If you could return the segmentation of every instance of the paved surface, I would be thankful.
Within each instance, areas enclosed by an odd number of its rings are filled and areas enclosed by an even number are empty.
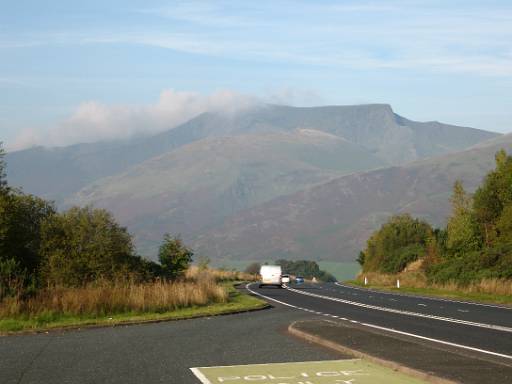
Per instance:
[[[512,333],[507,331],[376,309],[373,307],[385,307],[394,311],[405,310],[417,313],[429,314],[421,304],[430,305],[435,316],[453,316],[452,320],[468,321],[505,328],[512,327],[512,312],[508,309],[444,302],[430,303],[424,299],[395,297],[326,284],[314,287],[294,287],[295,291],[279,289],[253,287],[255,291],[282,302],[272,309],[243,314],[154,324],[32,335],[0,337],[0,383],[199,383],[188,368],[195,367],[283,362],[294,362],[338,359],[347,357],[287,335],[287,328],[292,321],[311,319],[347,319],[357,322],[436,339],[446,342],[462,344],[470,348],[484,349],[487,353],[470,351],[488,360],[499,359],[491,353],[507,356],[512,355]],[[437,344],[441,352],[448,346]],[[445,313],[442,306],[449,308]],[[396,303],[391,298],[401,302]]]
[[[373,326],[406,333],[422,338],[427,338],[480,350],[488,356],[503,355],[512,362],[512,310],[508,308],[483,306],[444,301],[433,304],[429,303],[432,314],[425,310],[430,307],[418,306],[427,302],[425,298],[398,296],[390,297],[398,301],[389,301],[390,295],[380,294],[376,292],[337,286],[333,284],[323,284],[315,286],[293,286],[289,289],[258,288],[257,284],[252,284],[251,289],[257,293],[293,306],[332,318],[345,319]],[[457,311],[460,307],[464,311]]]
[[[214,367],[194,368],[195,373],[200,381],[204,384],[226,383],[231,384],[256,383],[263,384],[303,384],[307,383],[324,384],[427,384],[427,381],[399,373],[390,368],[359,359],[346,359],[342,360],[335,360],[308,362],[282,363],[267,364],[245,365],[222,367]]]
[[[342,321],[324,320],[306,320],[293,323],[291,327],[293,331],[298,331],[307,337],[313,336],[320,343],[327,341],[338,346],[340,351],[347,353],[347,348],[358,357],[365,357],[369,356],[391,362],[391,368],[406,367],[437,377],[444,378],[453,382],[458,382],[466,384],[479,384],[483,383],[504,384],[512,384],[512,362],[489,358],[480,354],[470,352],[444,346],[411,338],[403,338],[396,335],[373,330],[360,325]]]
[[[352,287],[338,283],[336,284],[321,284],[321,289],[335,296],[353,300],[373,305],[382,306],[403,310],[476,322],[512,327],[512,308],[504,306],[496,305],[472,303],[438,298],[433,298],[402,294],[391,293]]]
[[[312,318],[297,311],[279,306],[275,308],[249,313],[181,321],[174,321],[161,323],[44,334],[0,337],[0,384],[23,383],[53,384],[72,383],[146,383],[199,383],[189,369],[193,367],[259,363],[307,361],[338,359],[348,357],[289,336],[287,332],[288,325],[295,319]]]

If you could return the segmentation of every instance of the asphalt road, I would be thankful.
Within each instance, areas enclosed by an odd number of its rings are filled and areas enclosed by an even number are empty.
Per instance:
[[[334,284],[321,284],[313,286],[292,286],[288,289],[268,288],[258,288],[258,284],[253,284],[249,287],[256,293],[292,306],[303,312],[356,322],[376,328],[381,327],[390,331],[407,333],[414,337],[431,339],[435,342],[456,344],[471,350],[477,349],[479,353],[512,360],[512,309],[506,307],[482,305],[437,299],[383,293]]]
[[[0,337],[0,384],[29,383],[48,384],[77,383],[146,383],[184,383],[199,384],[190,371],[190,367],[233,365],[242,364],[340,359],[342,355],[292,337],[286,332],[290,321],[313,317],[290,308],[278,305],[274,308],[248,313],[207,318],[110,328],[87,329],[78,331],[52,332],[45,334]]]
[[[416,337],[434,339],[439,342],[460,344],[466,348],[482,349],[486,358],[494,358],[493,354],[512,356],[512,309],[386,294],[330,284],[311,286],[293,286],[289,289],[259,288],[254,284],[249,287],[257,294],[266,296],[276,306],[272,309],[234,315],[122,327],[90,329],[43,334],[0,337],[0,383],[197,383],[197,379],[191,374],[190,367],[339,359],[341,355],[291,337],[286,331],[289,324],[294,320],[336,318],[342,321],[359,322],[364,327],[381,327],[396,332],[406,332]]]

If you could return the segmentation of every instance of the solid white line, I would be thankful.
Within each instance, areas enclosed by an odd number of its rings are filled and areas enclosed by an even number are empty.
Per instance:
[[[204,384],[212,384],[210,380],[204,376],[204,374],[197,368],[190,368],[190,369],[199,380]]]
[[[382,307],[348,300],[344,299],[307,292],[287,287],[286,289],[299,294],[323,299],[360,307],[387,312],[410,316],[425,318],[471,326],[512,333],[512,328],[503,326],[474,322],[452,318],[438,316],[409,311],[405,311],[386,307]]]
[[[382,330],[390,332],[408,336],[442,344],[474,351],[504,358],[512,359],[512,356],[495,352],[485,350],[473,347],[458,344],[442,340],[436,339],[397,330],[366,323],[359,323],[362,325]]]
[[[512,310],[512,307],[481,303],[472,302],[447,299],[429,296],[424,296],[391,292],[382,291],[378,290],[374,290],[367,288],[355,287],[335,282],[334,284],[341,287],[350,289],[363,291],[369,293],[373,293],[387,295],[403,297],[407,297],[421,299],[436,301],[445,302],[464,304],[478,306],[494,308],[508,310]]]
[[[274,366],[279,365],[302,364],[306,363],[309,364],[318,364],[325,363],[326,360],[315,360],[316,361],[311,361],[299,362],[295,361],[291,362],[265,363],[249,364],[225,365],[221,366],[212,366],[204,367],[190,368],[193,369],[198,369],[221,368],[243,367],[262,366]],[[331,360],[327,360],[329,362],[336,363],[336,362],[359,361],[363,359],[359,358],[350,358],[352,359]]]
[[[464,345],[427,337],[411,333],[396,330],[391,328],[383,327],[368,323],[364,323],[352,320],[345,318],[340,318],[340,320],[348,321],[359,324],[363,326],[369,327],[381,330],[404,335],[441,344],[455,347],[478,352],[481,353],[504,358],[512,360],[512,355],[508,355],[486,350]],[[248,287],[254,283],[250,283],[246,285],[246,289],[252,293],[256,295],[275,302],[300,310],[307,311],[306,309],[277,300],[254,291]],[[328,316],[327,314],[324,316]]]

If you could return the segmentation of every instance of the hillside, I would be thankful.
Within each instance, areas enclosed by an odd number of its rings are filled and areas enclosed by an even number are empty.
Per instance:
[[[462,152],[422,161],[400,167],[393,167],[344,176],[321,185],[287,196],[281,197],[252,209],[244,211],[227,219],[223,226],[197,237],[194,245],[200,252],[208,250],[215,257],[252,260],[257,259],[274,259],[279,257],[298,258],[310,258],[322,260],[353,260],[370,234],[393,213],[407,212],[427,219],[438,226],[443,223],[449,211],[449,198],[454,181],[459,178],[470,192],[480,183],[482,178],[494,165],[494,155],[500,148],[512,151],[512,135],[506,135]]]
[[[301,129],[290,133],[251,134],[227,137],[203,139],[144,162],[121,174],[100,180],[83,189],[66,201],[65,205],[80,205],[93,204],[98,207],[104,207],[114,212],[117,217],[135,233],[139,244],[143,247],[159,241],[165,232],[180,233],[187,238],[221,223],[224,218],[244,209],[250,208],[279,196],[285,195],[325,182],[342,174],[378,167],[380,160],[364,149],[338,137],[318,131]]]
[[[201,249],[205,254],[238,253],[248,254],[243,248],[236,251],[229,246],[224,248],[210,242],[206,233],[219,227],[232,216],[234,221],[241,220],[240,227],[220,235],[231,238],[246,226],[245,217],[237,214],[273,200],[277,204],[287,201],[287,196],[308,189],[345,175],[396,165],[402,165],[410,161],[458,151],[500,135],[490,132],[432,122],[422,123],[409,120],[394,113],[388,104],[302,108],[272,105],[261,105],[232,114],[204,113],[177,127],[153,136],[132,138],[128,140],[83,144],[59,148],[34,148],[7,155],[9,183],[26,191],[55,201],[60,208],[87,204],[108,209],[134,233],[140,252],[155,257],[155,248],[165,232],[179,233],[187,240],[200,239]],[[326,233],[333,230],[316,227],[314,231],[300,234],[297,241],[302,245],[285,246],[286,252],[293,256],[295,251],[304,254],[303,249],[315,250],[317,242],[325,245],[331,260],[338,243]],[[381,203],[370,202],[363,210],[371,215],[364,220],[371,221],[386,210]],[[257,257],[262,251],[259,247],[268,240],[265,232],[249,251]],[[371,180],[362,180],[360,189],[372,185],[369,194],[380,187]],[[354,225],[350,215],[343,212],[343,218],[337,225]],[[289,230],[305,224],[290,217]],[[352,186],[360,175],[354,175],[344,180]],[[362,235],[359,230],[355,230],[352,241]],[[366,216],[358,214],[353,217],[358,221]],[[397,176],[397,187],[405,181]],[[213,244],[213,250],[202,244]],[[264,204],[261,212],[267,212]]]
[[[395,114],[389,105],[374,104],[370,105],[313,107],[305,108],[271,105],[259,106],[234,114],[204,113],[177,127],[150,137],[138,137],[127,140],[73,145],[68,147],[50,148],[37,147],[11,153],[7,155],[9,183],[21,187],[27,192],[55,200],[60,204],[67,198],[98,179],[119,174],[147,160],[205,138],[253,134],[288,132],[303,128],[325,132],[342,138],[365,149],[380,160],[382,165],[397,165],[405,162],[461,150],[497,135],[490,132],[432,122],[420,123],[412,121]]]

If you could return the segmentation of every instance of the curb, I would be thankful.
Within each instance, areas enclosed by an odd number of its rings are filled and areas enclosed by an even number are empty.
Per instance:
[[[320,337],[300,330],[294,326],[303,321],[296,321],[289,325],[288,330],[289,333],[295,336],[305,340],[353,357],[363,359],[388,368],[406,375],[421,379],[433,384],[459,384],[457,382],[431,375],[431,374],[404,366],[392,361],[379,358],[359,351]]]

